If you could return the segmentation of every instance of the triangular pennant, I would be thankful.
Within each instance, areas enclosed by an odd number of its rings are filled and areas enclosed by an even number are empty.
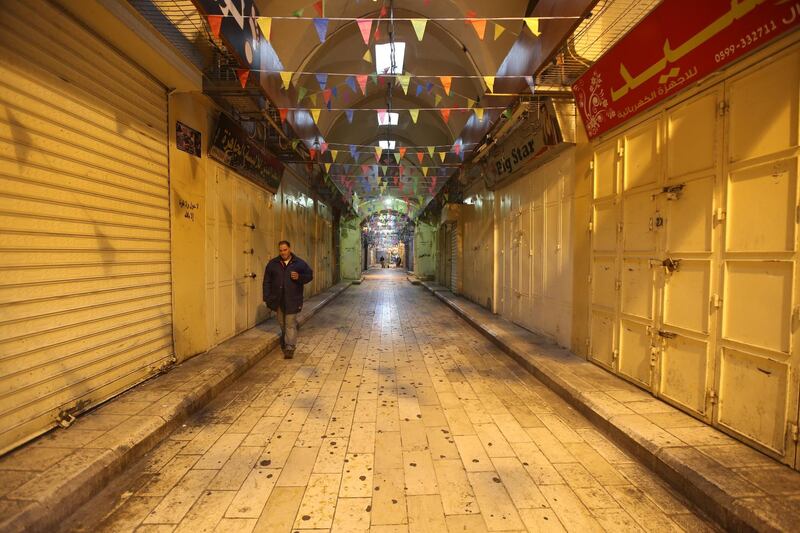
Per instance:
[[[453,150],[457,155],[461,153],[461,144],[459,143],[455,143],[453,147]]]
[[[410,82],[411,76],[406,74],[407,75],[398,75],[397,78],[400,85],[404,93],[404,94],[408,94],[408,89]]]
[[[399,149],[399,153],[401,157],[401,158],[405,157],[406,151],[407,153],[407,148],[405,147],[400,147]]]
[[[288,115],[288,109],[284,108],[280,108],[279,111],[280,119],[282,123],[285,122]]]
[[[524,19],[525,23],[533,35],[538,36],[542,35],[539,29],[539,19],[537,18],[529,17]]]
[[[328,77],[328,73],[317,73],[315,76],[321,90],[325,90]]]
[[[380,167],[384,177],[387,176],[388,171],[388,167],[387,165],[383,165]],[[376,172],[377,174],[377,169]]]
[[[505,29],[505,27],[499,24],[495,23],[494,36],[494,40],[496,40],[504,33]]]
[[[327,89],[323,91],[323,98],[325,103],[329,106],[331,101],[332,91],[329,89]]]
[[[357,149],[355,145],[349,145],[349,149],[351,156],[354,160],[357,160]]]
[[[375,150],[376,160],[379,160],[382,154],[383,150],[382,148],[378,146],[379,147],[375,147]]]
[[[310,147],[309,152],[310,157],[312,160],[316,158],[316,155],[317,151],[315,148],[311,148]]]
[[[420,84],[418,84],[416,90],[416,94],[417,98],[421,94],[423,90],[423,86]]]
[[[473,23],[472,24],[479,38],[479,39],[483,40],[485,35],[486,23],[486,19],[475,19],[469,22]]]
[[[442,163],[445,161],[447,151],[442,151],[440,153],[439,151],[439,156]]]
[[[441,109],[440,112],[445,122],[448,122],[451,110],[448,108],[443,108],[445,109]]]
[[[349,76],[345,79],[347,84],[353,92],[356,92],[356,80],[354,76]]]
[[[479,121],[483,121],[484,115],[484,109],[479,107],[480,108],[475,108],[475,114],[477,118]]]
[[[411,19],[412,25],[417,37],[418,41],[422,41],[427,23],[427,19]]]
[[[327,150],[328,148],[328,144],[327,142],[323,142],[320,146],[320,154],[324,154]]]
[[[438,94],[436,94],[434,98],[434,106],[438,106],[439,104],[442,100],[442,96]]]
[[[484,76],[484,79],[487,85],[488,89],[489,92],[493,92],[494,88],[495,76]]]
[[[424,156],[424,154],[422,151],[418,151],[417,154],[417,158],[420,164],[422,164]]]
[[[298,139],[294,139],[293,141],[292,139],[292,143],[291,145],[293,150],[295,150],[299,144],[300,141]]]
[[[220,30],[223,19],[222,15],[209,15],[207,18],[212,35],[216,38],[220,38]]]
[[[298,96],[297,100],[298,104],[301,102],[307,93],[307,89],[303,86],[299,86],[301,87],[298,87]]]
[[[250,74],[250,70],[248,69],[236,69],[236,73],[242,87],[244,89],[246,85]]]
[[[429,168],[427,166],[423,166],[422,168],[423,176],[426,176],[427,178]]]
[[[369,45],[370,33],[371,32],[372,20],[370,19],[357,19],[357,23],[362,36],[363,42],[364,40],[365,45]]]
[[[324,15],[323,10],[323,4],[322,0],[318,0],[318,1],[314,3],[313,7],[317,12],[319,17],[321,17]]]
[[[319,108],[315,108],[310,110],[313,119],[315,123],[317,123],[320,115],[321,110]]]
[[[336,150],[332,149],[331,151],[330,149],[331,157],[334,163],[337,158],[338,154],[338,150]]]
[[[372,61],[372,56],[370,50],[368,49],[363,56],[362,59],[366,61],[371,63]]]
[[[434,154],[435,148],[434,146],[428,146],[427,149],[430,157],[432,158]]]
[[[397,163],[399,164],[401,159],[401,156],[399,152],[394,152],[394,157]]]
[[[366,75],[358,75],[357,77],[356,75],[357,82],[363,94],[366,96],[366,87],[368,76]]]
[[[373,73],[369,75],[369,79],[371,80],[373,84],[377,85],[378,83],[378,78],[377,73]]]
[[[292,77],[293,72],[281,71],[280,74],[281,79],[283,84],[283,88],[284,90],[288,90]]]
[[[467,98],[467,108],[470,109],[474,106],[476,102],[470,98]]]
[[[449,95],[452,81],[452,77],[450,76],[441,76],[439,77],[446,94]]]
[[[345,112],[348,122],[348,123],[352,123],[354,111],[351,109],[346,109]]]
[[[325,42],[328,28],[328,19],[320,18],[315,18],[314,23],[320,42],[323,43]]]
[[[302,17],[304,12],[304,8],[302,8],[292,12],[292,16],[297,17]]]
[[[329,172],[331,167],[331,163],[326,163],[328,162],[324,163],[324,165],[327,173],[328,172]]]

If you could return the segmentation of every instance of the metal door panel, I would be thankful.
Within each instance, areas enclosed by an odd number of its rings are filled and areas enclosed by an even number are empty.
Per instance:
[[[623,224],[622,228],[623,242],[623,249],[625,253],[632,252],[651,252],[655,250],[656,244],[654,229],[655,229],[656,203],[653,195],[655,191],[646,191],[628,195],[623,198]]]
[[[646,325],[626,319],[621,319],[619,329],[620,333],[618,363],[618,371],[625,376],[639,382],[645,387],[649,389],[651,382],[651,337]]]
[[[594,170],[593,175],[593,198],[598,199],[612,196],[617,193],[616,176],[616,167],[617,147],[616,142],[611,142],[595,151],[593,163]]]
[[[706,393],[709,357],[708,343],[703,341],[683,336],[679,336],[674,338],[665,340],[663,347],[659,389],[660,395],[669,399],[701,415],[705,415],[706,407]]]
[[[589,355],[591,359],[608,368],[612,367],[614,358],[615,342],[614,335],[615,329],[613,313],[608,313],[598,310],[593,310],[591,314],[591,344]]]
[[[793,158],[768,163],[731,172],[728,183],[726,245],[726,251],[767,252],[794,251],[796,204],[797,160]]]
[[[753,69],[746,74],[728,83],[730,132],[729,161],[735,162],[771,154],[798,146],[798,104],[800,100],[800,51],[796,50],[758,69]]]
[[[617,292],[616,287],[616,262],[614,257],[595,257],[593,261],[592,270],[592,304],[595,306],[599,305],[609,310],[613,311],[616,307]]]
[[[654,297],[653,282],[653,271],[647,258],[625,258],[622,263],[621,282],[621,313],[646,320],[653,320],[653,303]]]
[[[789,353],[791,328],[793,281],[793,263],[789,261],[728,261],[725,266],[724,283],[722,333],[723,338],[779,352]]]
[[[711,90],[690,101],[679,105],[667,111],[666,116],[667,135],[666,148],[667,179],[679,178],[687,174],[713,170],[716,166],[719,157],[717,128],[718,103],[721,99],[721,90]]]
[[[665,199],[665,219],[663,223],[666,235],[666,241],[665,246],[667,253],[680,253],[711,252],[713,234],[714,176],[710,176],[684,183],[683,188],[673,200]]]
[[[660,171],[660,121],[654,120],[637,127],[623,135],[624,155],[623,159],[624,165],[623,175],[624,179],[624,192],[635,188],[653,184],[658,180]]]
[[[545,239],[544,288],[544,292],[547,297],[557,300],[559,296],[559,288],[561,272],[561,249],[560,204],[547,204],[545,207]]]
[[[544,226],[544,207],[542,205],[534,209],[532,217],[533,231],[535,237],[533,241],[533,294],[537,296],[543,296],[544,292],[544,257],[545,249]]]
[[[601,203],[599,202],[594,205],[592,248],[594,252],[608,253],[612,253],[616,250],[618,230],[618,210],[615,201],[606,201]]]
[[[234,210],[234,230],[235,240],[232,252],[234,268],[235,292],[235,332],[240,333],[248,328],[249,289],[251,282],[250,260],[251,256],[249,252],[252,247],[252,235],[254,231],[250,226],[254,224],[250,199],[255,187],[246,182],[242,178],[236,177],[233,184],[235,197]]]
[[[787,416],[788,366],[784,363],[732,348],[724,348],[721,353],[718,415],[719,423],[783,455]]]
[[[709,313],[711,282],[711,275],[710,262],[706,260],[692,260],[682,259],[677,271],[665,276],[663,314],[663,323],[668,328],[680,328],[702,334],[707,334],[709,330]]]

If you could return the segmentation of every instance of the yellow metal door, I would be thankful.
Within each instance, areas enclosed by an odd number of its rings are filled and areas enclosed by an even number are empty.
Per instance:
[[[210,274],[212,287],[213,301],[208,303],[213,318],[212,327],[213,337],[210,346],[214,346],[235,334],[235,274],[237,265],[234,264],[234,249],[240,249],[235,243],[234,213],[235,193],[235,176],[223,167],[216,165],[215,170],[215,195],[207,197],[208,207],[207,211],[208,221],[207,232],[213,232],[212,242],[214,247],[208,249],[208,253],[213,255],[213,270]]]
[[[253,219],[252,197],[255,193],[255,187],[243,178],[237,176],[234,182],[234,209],[233,220],[234,244],[232,252],[232,258],[235,289],[235,302],[234,309],[235,333],[241,333],[250,327],[249,320],[250,289],[254,273],[251,269],[251,259],[254,249],[252,244],[255,227]]]
[[[74,416],[143,381],[173,361],[167,99],[165,88],[92,33],[46,1],[3,1],[0,16],[0,274],[0,455],[59,424],[69,425]]]
[[[621,251],[619,258],[617,284],[619,288],[619,339],[617,369],[619,373],[648,389],[653,385],[653,369],[655,365],[655,353],[652,334],[655,321],[656,290],[655,281],[655,271],[651,266],[651,259],[658,257],[658,221],[661,217],[656,201],[661,181],[661,120],[651,120],[632,129],[622,135],[621,142],[622,189],[620,197],[622,218]]]
[[[276,241],[274,235],[274,219],[273,194],[258,187],[254,187],[253,194],[253,222],[255,226],[252,235],[251,245],[252,249],[250,271],[256,276],[250,282],[249,322],[252,327],[269,317],[269,311],[263,303],[262,283],[266,264],[276,253]]]
[[[664,216],[655,222],[662,232],[663,253],[655,260],[656,277],[662,287],[661,308],[657,338],[661,346],[657,380],[657,395],[709,422],[711,418],[711,395],[706,393],[713,387],[714,363],[714,334],[718,300],[715,296],[717,289],[716,258],[714,210],[717,206],[715,192],[721,170],[722,120],[718,110],[724,96],[720,85],[666,111],[665,165],[666,181],[657,201]]]
[[[798,316],[797,272],[798,164],[798,123],[800,119],[800,51],[796,47],[726,82],[725,95],[727,110],[725,114],[724,203],[720,274],[722,279],[717,371],[715,391],[718,398],[714,417],[717,424],[739,435],[792,464],[795,458],[798,397],[798,357],[796,334]]]
[[[516,227],[516,243],[515,247],[516,257],[514,265],[517,271],[516,288],[516,305],[515,314],[517,323],[530,329],[534,327],[533,320],[531,290],[532,253],[531,230],[531,210],[529,204],[524,206],[515,219]]]
[[[598,147],[595,151],[592,164],[593,174],[593,212],[590,228],[592,233],[590,281],[590,299],[591,305],[589,358],[596,363],[610,370],[616,370],[618,347],[618,313],[617,266],[619,250],[620,216],[618,192],[619,188],[619,142],[615,139]]]

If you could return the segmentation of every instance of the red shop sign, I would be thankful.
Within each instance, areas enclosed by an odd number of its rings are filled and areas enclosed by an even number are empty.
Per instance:
[[[665,0],[582,75],[572,88],[588,137],[593,138],[631,118],[712,73],[800,25],[800,0]]]

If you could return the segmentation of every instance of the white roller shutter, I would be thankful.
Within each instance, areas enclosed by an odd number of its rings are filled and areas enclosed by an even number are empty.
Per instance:
[[[452,293],[458,293],[458,235],[457,224],[453,223],[451,226],[450,237],[450,286]]]
[[[5,1],[0,12],[0,454],[51,428],[59,420],[86,409],[151,376],[173,359],[171,300],[167,114],[166,89],[49,2]]]

